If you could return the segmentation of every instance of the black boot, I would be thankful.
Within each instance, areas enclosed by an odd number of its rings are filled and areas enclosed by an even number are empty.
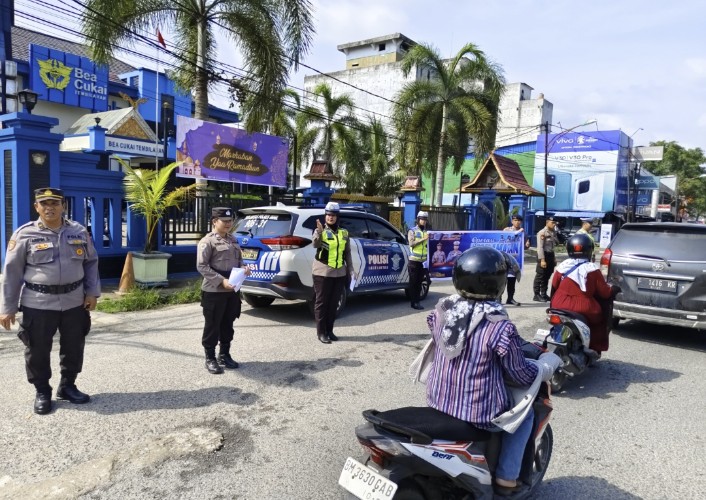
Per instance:
[[[36,395],[34,403],[34,413],[41,415],[48,414],[52,408],[52,401],[51,397],[52,393],[52,387],[47,384],[35,384],[36,391]]]
[[[229,345],[221,344],[219,352],[218,360],[219,364],[224,366],[224,368],[229,369],[238,369],[239,365],[231,356],[229,352]]]
[[[214,374],[221,374],[224,372],[223,368],[219,365],[215,355],[215,348],[205,348],[205,366],[209,373]]]
[[[418,302],[414,302],[410,304],[413,309],[420,310],[424,309],[424,307]]]
[[[78,390],[75,384],[75,376],[62,376],[57,391],[57,400],[66,400],[74,404],[83,404],[90,401],[90,396]]]
[[[317,331],[317,337],[319,341],[325,344],[331,344],[331,340],[329,338],[327,334],[323,333],[318,333]]]
[[[328,338],[332,341],[338,341],[339,339],[333,332],[329,332],[328,334]]]

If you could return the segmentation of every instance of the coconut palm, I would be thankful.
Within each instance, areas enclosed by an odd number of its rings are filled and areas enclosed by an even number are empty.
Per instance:
[[[434,206],[442,205],[444,174],[448,159],[452,159],[455,171],[460,169],[468,149],[468,145],[472,142],[476,158],[480,158],[492,148],[497,127],[498,104],[505,85],[501,68],[487,59],[484,53],[473,44],[468,43],[450,60],[444,60],[435,48],[424,44],[414,45],[405,56],[402,63],[402,71],[407,77],[413,69],[424,68],[432,71],[432,77],[427,80],[415,80],[405,85],[395,98],[394,115],[398,133],[407,147],[405,165],[413,158],[419,162],[420,157],[436,165],[434,197]]]
[[[308,130],[308,137],[312,144],[318,147],[319,157],[330,163],[336,173],[340,174],[341,166],[345,160],[346,145],[354,142],[354,128],[358,125],[353,113],[353,100],[347,95],[334,96],[331,87],[325,83],[320,83],[311,91],[316,101],[321,102],[321,107],[316,107],[308,105],[304,107],[299,117],[299,126],[302,131]]]
[[[193,92],[196,119],[208,119],[208,89],[218,78],[219,69],[216,59],[216,30],[220,29],[242,53],[245,75],[240,81],[240,86],[246,90],[248,106],[263,118],[272,115],[277,102],[271,98],[284,89],[289,68],[297,68],[300,60],[308,50],[311,38],[314,32],[310,0],[86,0],[82,21],[82,30],[94,60],[101,63],[108,63],[116,46],[142,38],[142,32],[154,33],[157,28],[169,26],[169,30],[176,38],[172,53],[177,62],[173,77],[182,89]]]
[[[196,186],[196,184],[179,187],[169,191],[167,186],[171,173],[178,167],[180,163],[173,163],[157,171],[152,169],[132,169],[127,162],[118,158],[124,170],[125,174],[123,181],[126,201],[130,204],[130,209],[145,218],[147,235],[145,246],[145,254],[154,251],[154,240],[157,228],[167,209],[173,207],[180,207],[182,202]]]
[[[358,139],[349,147],[346,156],[346,167],[345,186],[347,191],[351,193],[361,193],[366,196],[392,196],[398,191],[403,180],[403,172],[398,170],[395,162],[390,153],[391,149],[389,138],[381,121],[372,116],[358,134]]]

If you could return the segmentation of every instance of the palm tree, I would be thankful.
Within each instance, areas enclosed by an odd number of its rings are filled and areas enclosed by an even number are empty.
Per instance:
[[[208,88],[219,78],[217,69],[215,30],[220,27],[242,53],[246,76],[239,82],[248,95],[248,106],[264,118],[273,116],[276,105],[274,97],[285,88],[289,67],[297,68],[300,60],[308,50],[314,31],[310,0],[86,0],[82,21],[82,29],[94,60],[100,63],[108,63],[117,45],[133,42],[141,37],[140,32],[153,32],[161,26],[169,26],[176,38],[172,52],[177,64],[174,74],[176,82],[182,89],[193,92],[196,119],[208,119]]]
[[[301,130],[309,130],[309,138],[313,145],[317,145],[320,152],[320,156],[332,166],[340,167],[344,160],[346,145],[354,143],[354,131],[351,127],[357,126],[357,122],[353,114],[353,100],[347,95],[334,96],[331,87],[325,83],[320,83],[312,91],[317,101],[322,100],[322,109],[312,106],[305,106],[299,118]],[[334,168],[334,172],[339,173],[340,168]]]
[[[468,43],[450,60],[443,60],[438,51],[429,45],[420,44],[413,46],[402,61],[402,71],[406,77],[414,68],[423,68],[432,71],[432,78],[425,80],[416,80],[405,85],[395,98],[394,117],[398,132],[408,149],[405,153],[407,163],[413,158],[422,158],[436,165],[434,197],[434,206],[442,205],[444,173],[448,159],[452,157],[455,171],[460,169],[471,141],[476,157],[480,158],[493,147],[497,125],[498,104],[504,88],[504,81],[501,68],[487,59],[484,53],[473,44]]]
[[[361,193],[366,196],[392,196],[398,191],[403,179],[403,172],[398,170],[395,162],[390,153],[390,142],[383,123],[372,116],[359,133],[359,138],[348,151],[346,165],[346,178],[345,182],[346,190],[351,193]]]

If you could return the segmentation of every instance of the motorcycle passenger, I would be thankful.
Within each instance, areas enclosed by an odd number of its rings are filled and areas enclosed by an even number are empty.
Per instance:
[[[428,213],[425,211],[419,211],[416,220],[416,226],[412,228],[408,231],[408,241],[411,251],[411,255],[409,261],[410,291],[411,307],[418,310],[425,309],[420,303],[420,298],[423,280],[425,279],[425,268],[428,257],[428,243],[429,237],[427,225],[428,219]]]
[[[434,341],[434,360],[427,381],[427,404],[431,407],[485,430],[496,432],[503,431],[492,420],[512,408],[513,404],[505,385],[505,380],[522,387],[531,385],[538,375],[547,381],[562,362],[554,353],[542,353],[538,365],[525,359],[521,348],[523,341],[498,299],[505,289],[508,270],[513,260],[510,256],[490,247],[475,247],[463,252],[453,267],[453,283],[458,293],[440,300],[427,319]],[[495,473],[495,489],[500,494],[511,494],[517,489],[523,454],[533,427],[533,412],[530,405],[527,415],[513,433],[503,432],[500,456]]]
[[[344,293],[349,274],[354,277],[348,231],[339,226],[340,207],[338,203],[330,202],[325,207],[325,225],[317,218],[317,226],[313,234],[313,246],[316,250],[315,258],[312,267],[313,282],[315,294],[314,311],[318,340],[326,345],[338,340],[333,330],[339,298]]]
[[[552,279],[551,287],[552,291],[550,306],[554,309],[561,309],[571,311],[583,315],[587,319],[591,334],[589,347],[599,353],[608,350],[608,317],[609,302],[601,305],[601,302],[610,300],[620,291],[619,287],[612,287],[608,285],[599,268],[595,263],[591,262],[594,248],[591,239],[588,235],[577,233],[569,239],[566,246],[569,258],[558,265]]]

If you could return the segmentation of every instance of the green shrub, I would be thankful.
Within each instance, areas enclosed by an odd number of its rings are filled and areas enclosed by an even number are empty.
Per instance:
[[[191,303],[200,301],[200,293],[201,280],[197,280],[186,284],[188,285],[175,291],[143,288],[137,287],[128,293],[117,299],[106,298],[99,301],[96,310],[109,313],[126,312],[153,309],[161,306]]]

